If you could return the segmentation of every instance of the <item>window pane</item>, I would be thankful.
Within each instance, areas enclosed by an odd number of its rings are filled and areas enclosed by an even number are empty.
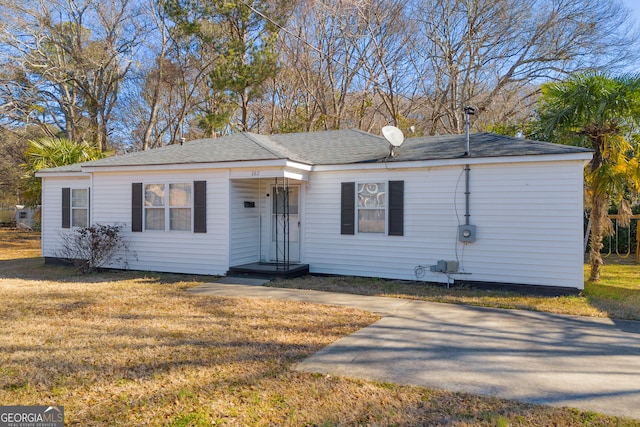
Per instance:
[[[170,206],[191,206],[191,184],[187,183],[180,183],[178,184],[169,184],[169,194]]]
[[[170,230],[176,230],[191,231],[191,208],[170,208]]]
[[[385,233],[385,209],[359,209],[358,212],[358,231],[365,233]]]
[[[79,209],[75,208],[77,209],[72,209],[72,224],[70,224],[74,227],[87,227],[88,217],[87,213],[87,209]]]
[[[71,189],[71,207],[88,207],[88,189]]]
[[[145,208],[145,230],[165,230],[165,208]]]
[[[385,206],[385,183],[367,183],[365,184],[358,184],[358,208],[379,208]]]
[[[145,187],[145,206],[164,206],[164,184],[146,184]]]
[[[365,233],[385,233],[386,197],[386,183],[364,183],[358,184],[357,189],[358,232]]]
[[[287,192],[285,190],[281,185],[277,187],[273,187],[272,191],[274,195],[273,199],[272,208],[272,213],[276,213],[280,214],[284,213],[285,207],[285,201],[288,201],[289,210],[288,213],[292,215],[299,213],[298,198],[299,187],[288,187]]]
[[[281,214],[285,211],[285,195],[284,188],[280,186],[274,186],[272,190],[273,197],[272,210],[272,214],[277,214],[275,213]]]
[[[289,195],[288,199],[289,203],[289,213],[292,215],[297,215],[299,212],[299,206],[298,204],[299,200],[298,193],[299,187],[290,187],[289,191]]]
[[[285,230],[285,219],[280,215],[273,215],[272,228],[272,241],[275,242],[277,241],[282,242],[285,238],[284,234]],[[298,215],[289,215],[288,232],[288,242],[299,242],[299,229],[298,225],[299,217]]]

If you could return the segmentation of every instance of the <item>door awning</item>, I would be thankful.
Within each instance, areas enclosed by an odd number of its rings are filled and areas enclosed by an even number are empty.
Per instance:
[[[302,181],[308,181],[308,173],[309,172],[291,168],[278,169],[274,168],[254,168],[248,169],[233,169],[230,174],[230,179],[249,179],[272,178],[287,178]]]

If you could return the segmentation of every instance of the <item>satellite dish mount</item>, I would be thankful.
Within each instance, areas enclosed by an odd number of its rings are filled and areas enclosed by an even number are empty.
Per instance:
[[[390,144],[390,157],[395,157],[396,153],[394,152],[394,148],[401,146],[404,141],[404,135],[402,131],[398,128],[394,126],[384,126],[382,129],[382,133],[384,137]]]

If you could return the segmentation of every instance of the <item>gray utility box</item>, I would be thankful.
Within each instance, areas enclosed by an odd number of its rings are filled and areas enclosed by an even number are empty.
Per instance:
[[[450,273],[456,273],[458,270],[458,261],[451,261],[439,260],[436,265],[432,265],[429,270],[433,272]]]

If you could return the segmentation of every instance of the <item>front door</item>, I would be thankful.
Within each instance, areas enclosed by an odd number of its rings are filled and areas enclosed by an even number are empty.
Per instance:
[[[299,236],[300,220],[300,186],[296,185],[274,185],[272,187],[271,222],[271,242],[270,257],[272,262],[288,262],[295,263],[300,261],[300,240]]]

